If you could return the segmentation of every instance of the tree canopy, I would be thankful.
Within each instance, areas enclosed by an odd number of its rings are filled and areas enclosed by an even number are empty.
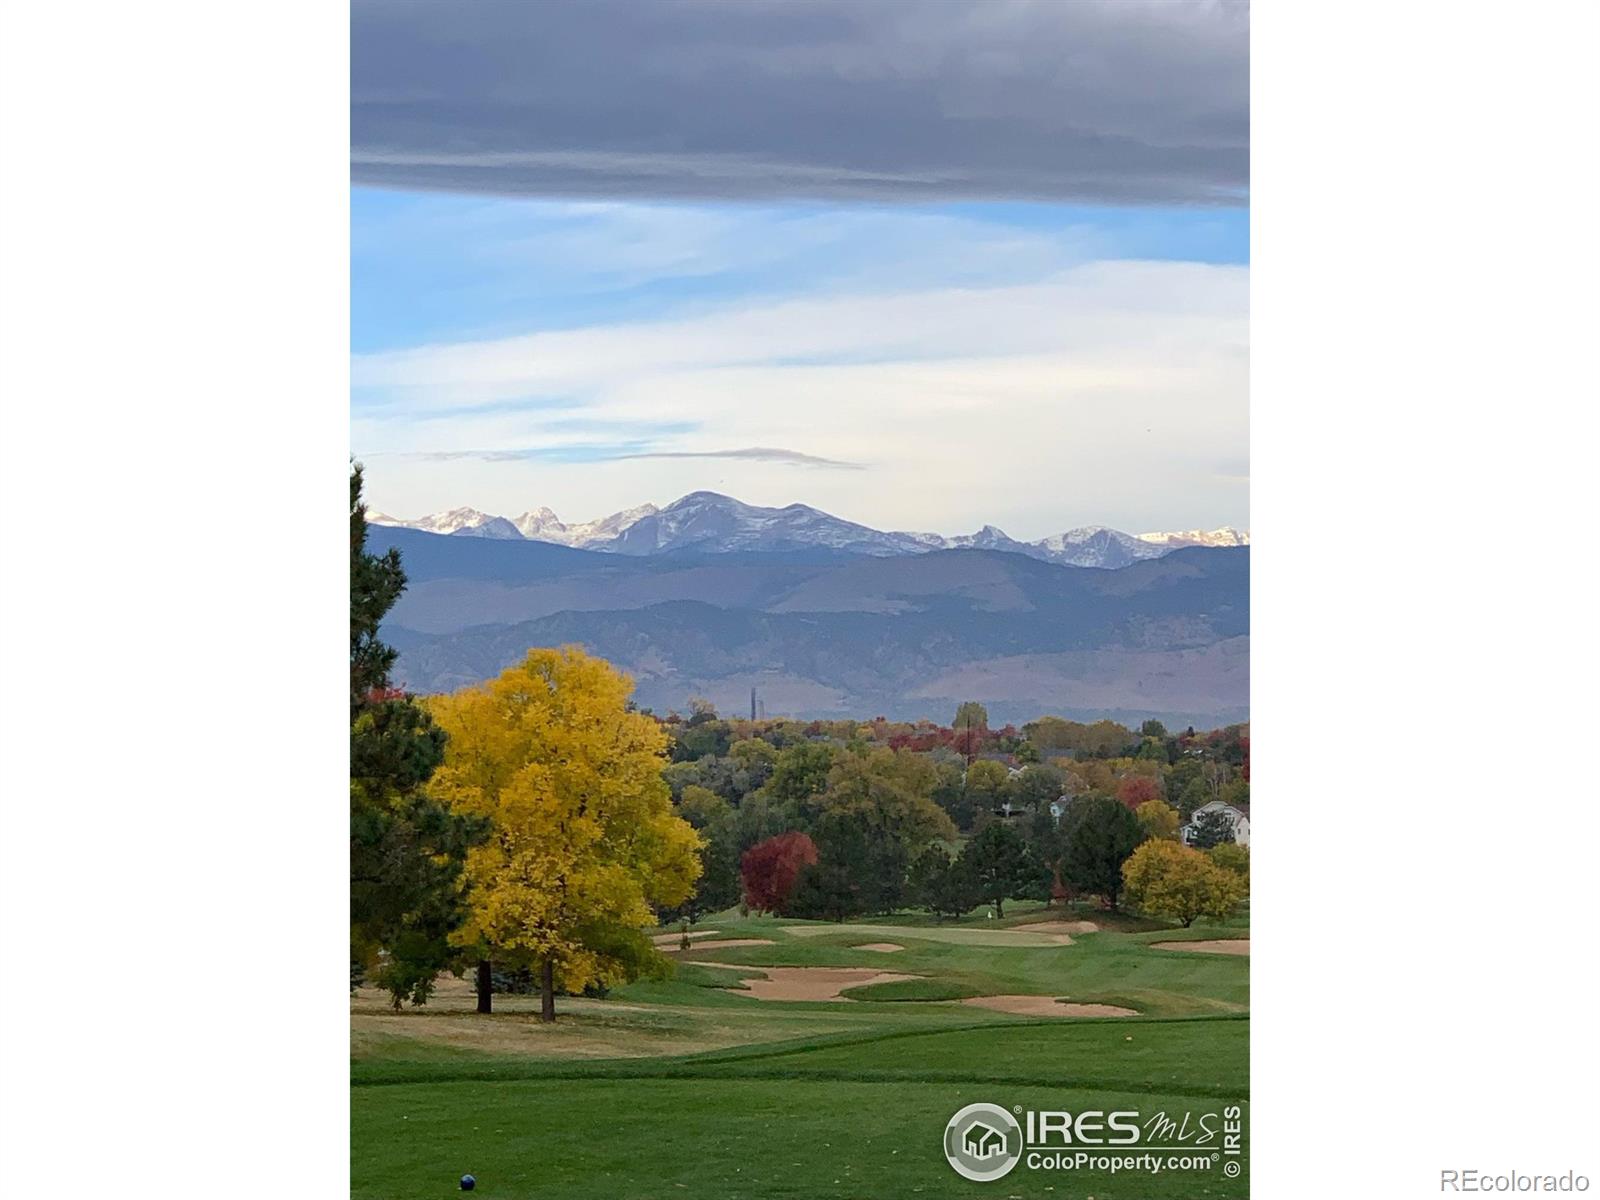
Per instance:
[[[1239,875],[1215,863],[1206,854],[1170,841],[1153,840],[1141,845],[1129,858],[1123,869],[1128,898],[1143,912],[1180,921],[1185,928],[1202,916],[1220,920],[1226,918],[1244,897],[1244,883]]]
[[[629,709],[630,679],[575,647],[536,650],[488,684],[433,699],[433,712],[452,739],[433,787],[454,809],[489,819],[493,835],[468,855],[467,871],[473,886],[469,919],[456,938],[482,958],[538,963],[543,971],[544,1018],[553,1019],[553,989],[612,985],[660,965],[643,931],[657,924],[657,909],[680,904],[688,897],[701,870],[701,838],[673,809],[663,774],[669,737],[655,720]]]

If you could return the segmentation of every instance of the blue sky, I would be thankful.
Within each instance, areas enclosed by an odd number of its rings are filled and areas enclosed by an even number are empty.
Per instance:
[[[645,204],[519,199],[359,188],[352,193],[352,349],[360,354],[423,344],[667,314],[755,297],[793,296],[831,287],[879,287],[921,281],[957,282],[1042,276],[1065,263],[1093,257],[1173,259],[1240,264],[1248,259],[1248,213],[1238,208],[1199,209],[973,202],[917,205],[757,204]]]
[[[924,204],[655,202],[504,197],[355,188],[352,200],[353,450],[367,463],[372,506],[405,518],[464,504],[511,516],[545,505],[574,521],[708,487],[760,504],[810,503],[874,525],[957,533],[991,522],[1022,538],[1100,522],[1134,530],[1247,523],[1245,364],[1248,218],[1244,208],[982,202]]]
[[[759,504],[808,503],[873,526],[959,534],[989,523],[1030,539],[1093,523],[1136,531],[1248,524],[1248,6],[1245,0],[1120,0],[1116,3],[1052,3],[691,0],[662,22],[659,5],[632,0],[466,6],[357,0],[352,9],[352,447],[367,465],[370,503],[401,518],[464,505],[511,517],[546,506],[573,522],[710,488]]]

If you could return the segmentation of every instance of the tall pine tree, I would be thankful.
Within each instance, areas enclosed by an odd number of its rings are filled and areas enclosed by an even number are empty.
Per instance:
[[[487,822],[458,815],[425,794],[425,785],[443,758],[446,736],[412,697],[391,688],[390,675],[397,653],[379,639],[378,625],[406,587],[399,554],[393,547],[381,556],[368,553],[361,466],[352,463],[350,482],[350,629],[351,937],[352,982],[366,977],[389,991],[397,1008],[404,999],[424,1004],[439,973],[453,964],[449,936],[465,919],[462,875],[467,849],[486,834]]]

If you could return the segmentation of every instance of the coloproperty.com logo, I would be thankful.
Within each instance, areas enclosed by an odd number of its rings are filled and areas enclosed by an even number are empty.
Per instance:
[[[1243,1130],[1241,1106],[1231,1105],[1201,1112],[1143,1114],[1136,1110],[1034,1110],[975,1102],[954,1113],[944,1129],[943,1150],[949,1164],[961,1177],[981,1183],[1001,1179],[1020,1164],[1029,1170],[1159,1174],[1164,1172],[1219,1173],[1230,1180],[1242,1174]]]

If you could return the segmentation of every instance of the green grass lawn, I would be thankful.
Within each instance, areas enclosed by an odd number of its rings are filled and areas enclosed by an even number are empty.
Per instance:
[[[939,1148],[944,1124],[955,1110],[976,1100],[1043,1109],[1130,1109],[1144,1114],[1215,1113],[1248,1096],[1248,958],[1151,951],[1149,941],[1249,936],[1241,921],[1180,932],[1151,922],[1103,920],[1104,932],[1076,936],[1072,945],[985,945],[936,936],[958,928],[998,928],[1052,916],[1016,905],[1004,921],[937,926],[914,916],[788,932],[794,924],[725,914],[701,924],[727,937],[765,937],[772,945],[695,949],[683,956],[726,966],[681,968],[675,979],[621,987],[605,1001],[562,999],[555,1027],[535,1022],[536,997],[498,997],[493,1017],[474,1015],[463,986],[424,1009],[392,1014],[364,993],[353,1017],[353,1195],[402,1198],[445,1195],[470,1171],[483,1197],[635,1198],[1037,1196],[1107,1200],[1245,1196],[1248,1173],[1230,1180],[1217,1171],[1161,1174],[1015,1170],[996,1185],[971,1184],[952,1173]],[[854,990],[865,999],[825,1003],[760,1001],[736,991],[737,981],[763,966],[862,966],[919,978]],[[943,1001],[939,997],[1016,993],[1116,1003],[1144,1014],[1133,1018],[1034,1020]],[[860,942],[892,942],[906,947],[892,954],[851,948]]]

